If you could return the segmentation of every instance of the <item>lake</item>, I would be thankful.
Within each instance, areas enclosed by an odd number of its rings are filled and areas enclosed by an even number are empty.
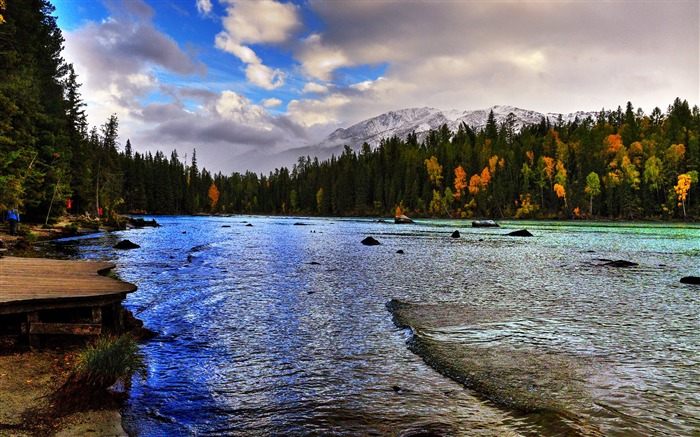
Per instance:
[[[414,225],[395,225],[374,220],[235,216],[231,217],[155,217],[162,226],[53,242],[56,251],[72,258],[114,260],[116,275],[140,288],[125,301],[125,306],[159,335],[141,346],[149,372],[145,379],[135,377],[123,418],[126,431],[138,435],[411,435],[698,435],[700,424],[700,286],[680,284],[681,276],[700,276],[700,226],[692,224],[500,221],[501,228],[471,228],[471,221],[420,220]],[[111,247],[126,237],[142,248],[121,252]],[[610,260],[629,260],[639,265],[625,268],[603,265]],[[534,237],[508,237],[507,231],[528,228]],[[382,244],[368,247],[359,242],[370,235]],[[461,238],[450,238],[453,230],[460,230]]]

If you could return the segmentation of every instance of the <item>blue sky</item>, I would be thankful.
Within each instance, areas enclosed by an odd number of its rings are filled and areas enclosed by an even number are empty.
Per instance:
[[[112,114],[119,116],[121,144],[129,138],[135,151],[178,150],[181,157],[196,147],[199,163],[213,171],[267,171],[285,164],[286,150],[313,145],[335,130],[390,110],[428,106],[443,109],[474,110],[503,104],[543,112],[570,112],[624,106],[628,100],[648,113],[657,106],[664,110],[677,96],[697,105],[700,92],[700,3],[696,1],[567,1],[349,0],[284,2],[269,0],[53,0],[58,21],[66,39],[64,57],[77,68],[91,125],[101,125]]]

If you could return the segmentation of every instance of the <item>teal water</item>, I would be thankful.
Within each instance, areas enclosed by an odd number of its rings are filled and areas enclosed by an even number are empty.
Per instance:
[[[127,431],[139,435],[385,435],[562,435],[698,435],[700,426],[700,287],[679,283],[681,276],[700,276],[700,228],[696,225],[500,221],[502,228],[472,229],[468,221],[425,220],[413,225],[396,225],[372,220],[240,217],[155,217],[162,226],[55,243],[56,249],[71,257],[115,260],[117,275],[140,288],[126,300],[126,306],[160,335],[143,346],[149,377],[135,380],[124,416]],[[118,251],[110,247],[124,237],[142,246],[138,250]],[[634,261],[640,265],[626,269],[603,266],[604,260]],[[505,232],[527,227],[535,237],[506,237]],[[370,234],[383,244],[369,248],[359,242]],[[459,230],[462,238],[449,238],[453,230]]]

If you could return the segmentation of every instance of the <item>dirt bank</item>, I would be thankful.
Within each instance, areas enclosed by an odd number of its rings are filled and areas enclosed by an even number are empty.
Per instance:
[[[61,417],[57,412],[57,408],[49,403],[48,396],[65,382],[74,360],[74,353],[67,348],[47,351],[3,352],[0,357],[0,436],[90,436],[123,436],[127,435],[122,428],[120,413],[115,410],[89,411]]]

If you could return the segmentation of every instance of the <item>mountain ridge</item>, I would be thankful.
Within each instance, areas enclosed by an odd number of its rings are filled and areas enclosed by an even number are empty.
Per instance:
[[[301,157],[317,158],[322,161],[343,153],[345,145],[358,152],[366,141],[372,148],[376,148],[383,139],[395,136],[403,140],[411,133],[415,132],[419,141],[423,141],[431,129],[440,129],[444,123],[454,133],[462,121],[476,131],[486,128],[489,114],[493,110],[495,120],[499,124],[506,120],[510,113],[514,113],[514,128],[516,132],[521,130],[523,126],[540,123],[543,117],[554,124],[561,117],[563,122],[572,122],[578,117],[581,121],[589,116],[597,117],[598,112],[579,111],[567,114],[551,113],[542,113],[532,110],[526,110],[506,105],[496,105],[489,108],[473,110],[443,110],[429,107],[409,108],[389,111],[356,123],[348,127],[338,128],[321,141],[296,148],[287,149],[276,154],[265,158],[267,163],[280,167],[292,165]],[[248,162],[255,162],[256,157],[249,157]]]
[[[382,139],[389,138],[396,136],[402,139],[406,138],[408,134],[415,132],[420,142],[430,130],[438,129],[446,124],[452,132],[456,132],[462,122],[477,131],[483,130],[486,126],[490,112],[493,111],[495,120],[499,124],[505,121],[510,114],[514,114],[514,130],[519,131],[526,125],[537,124],[544,118],[554,123],[561,117],[563,122],[571,122],[578,118],[583,119],[589,116],[596,116],[598,112],[589,112],[579,111],[567,114],[551,113],[545,113],[504,105],[496,105],[491,108],[461,111],[457,110],[444,110],[428,107],[410,108],[389,111],[371,118],[359,122],[347,128],[338,128],[315,146],[319,149],[328,149],[346,145],[357,151],[365,141],[373,147],[378,146]]]

